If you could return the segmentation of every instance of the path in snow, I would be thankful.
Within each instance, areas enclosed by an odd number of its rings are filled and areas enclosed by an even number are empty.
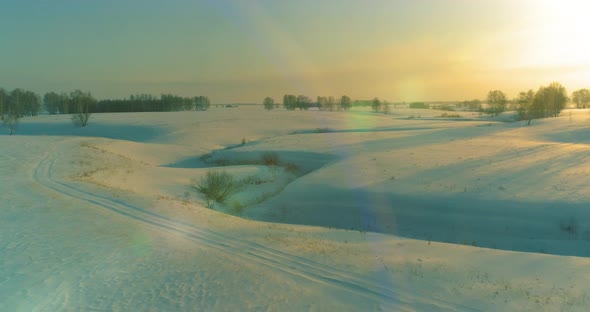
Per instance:
[[[419,306],[425,309],[448,310],[471,310],[464,306],[460,306],[444,300],[433,298],[420,298],[418,303],[414,295],[405,291],[385,287],[372,280],[300,257],[286,253],[235,237],[231,237],[220,232],[202,228],[182,221],[172,219],[144,209],[130,205],[120,200],[94,194],[75,184],[54,179],[52,173],[54,162],[60,157],[54,153],[48,153],[35,168],[33,174],[33,180],[53,191],[91,204],[164,231],[185,237],[199,244],[225,253],[230,256],[257,263],[273,270],[293,276],[301,277],[310,281],[348,292],[352,296],[364,297],[386,310],[411,311]]]

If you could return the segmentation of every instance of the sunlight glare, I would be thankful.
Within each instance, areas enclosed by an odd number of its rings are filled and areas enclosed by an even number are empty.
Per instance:
[[[534,1],[531,6],[535,12],[534,16],[536,20],[532,29],[526,32],[528,36],[524,57],[528,66],[555,67],[576,67],[590,64],[590,42],[587,38],[587,32],[590,28],[590,20],[587,15],[590,10],[590,2],[586,1]]]

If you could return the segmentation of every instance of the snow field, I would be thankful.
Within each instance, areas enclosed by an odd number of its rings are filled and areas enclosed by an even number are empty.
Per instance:
[[[67,116],[43,116],[23,120],[17,136],[0,136],[0,175],[2,190],[0,241],[0,310],[24,311],[127,310],[337,310],[486,310],[588,310],[589,241],[587,167],[586,125],[590,116],[586,110],[550,120],[534,121],[531,127],[470,116],[464,121],[436,119],[437,111],[392,109],[392,115],[374,115],[363,110],[348,112],[307,112],[263,111],[258,107],[242,107],[238,109],[188,113],[96,114],[85,129],[72,129]],[[214,210],[204,207],[204,200],[191,186],[210,170],[224,170],[252,182],[225,205]],[[293,164],[298,170],[258,164],[262,152],[275,151],[284,164]],[[231,208],[235,201],[244,206],[239,211]],[[406,119],[411,114],[423,114],[421,118]]]

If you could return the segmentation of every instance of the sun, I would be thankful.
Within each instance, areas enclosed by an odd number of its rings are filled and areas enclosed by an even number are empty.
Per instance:
[[[521,38],[526,42],[523,55],[528,66],[555,67],[586,67],[590,65],[590,40],[588,40],[588,30],[590,30],[590,19],[587,14],[590,10],[590,1],[579,1],[575,0],[565,1],[548,1],[533,1],[530,6],[532,22],[524,33],[527,38]]]

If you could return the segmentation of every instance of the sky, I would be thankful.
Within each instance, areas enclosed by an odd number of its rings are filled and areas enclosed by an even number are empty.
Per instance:
[[[267,95],[280,102],[284,94],[349,96],[354,99],[369,99],[376,97],[390,101],[419,101],[483,99],[489,90],[501,89],[511,98],[520,91],[537,88],[555,81],[562,82],[570,92],[580,88],[590,88],[590,43],[586,32],[590,27],[590,1],[511,0],[247,0],[124,0],[1,0],[0,8],[0,87],[11,89],[18,87],[38,92],[82,90],[89,91],[98,99],[121,98],[140,93],[154,94],[171,93],[187,96],[206,95],[215,103],[260,103]]]

